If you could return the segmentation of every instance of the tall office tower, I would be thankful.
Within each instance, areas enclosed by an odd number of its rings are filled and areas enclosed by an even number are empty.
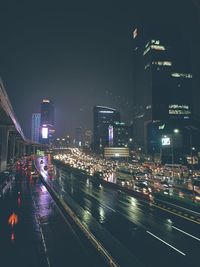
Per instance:
[[[55,131],[54,127],[55,121],[55,114],[54,105],[52,101],[48,99],[44,99],[41,104],[41,142],[47,144],[52,144],[54,136]]]
[[[84,140],[84,144],[86,147],[90,147],[92,142],[92,131],[90,130],[85,130]]]
[[[75,129],[75,147],[82,147],[83,145],[83,136],[82,129],[83,128],[79,127]]]
[[[109,146],[109,145],[112,141],[113,135],[111,131],[111,127],[114,123],[116,121],[120,122],[120,113],[114,109],[108,107],[102,106],[95,106],[93,109],[93,146],[94,150],[98,151],[102,151],[104,147]]]
[[[115,147],[131,147],[133,142],[132,128],[132,124],[131,126],[126,125],[124,122],[114,122],[113,126],[113,139],[112,146]]]
[[[31,139],[32,141],[37,143],[39,142],[40,132],[40,128],[41,114],[39,113],[33,113],[32,116],[32,122],[31,135]]]
[[[161,147],[161,139],[164,134],[174,134],[173,129],[178,128],[184,129],[187,125],[191,124],[192,108],[192,76],[190,68],[190,56],[188,47],[183,37],[177,28],[168,28],[159,26],[160,28],[153,27],[149,28],[135,28],[133,31],[134,57],[134,118],[134,133],[138,146],[142,147],[146,153],[153,154],[160,151]],[[178,142],[179,146],[181,146],[181,142]]]

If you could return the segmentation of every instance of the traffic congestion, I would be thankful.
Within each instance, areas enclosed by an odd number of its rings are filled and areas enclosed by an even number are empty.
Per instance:
[[[200,203],[200,178],[198,171],[194,171],[192,175],[190,174],[190,170],[185,166],[174,164],[174,166],[169,164],[163,165],[159,165],[152,162],[146,162],[142,163],[108,159],[103,158],[95,155],[87,154],[76,148],[67,149],[67,152],[55,155],[54,160],[61,161],[72,168],[77,169],[90,176],[94,176],[107,182],[117,184],[121,186],[144,194],[151,195],[158,192],[170,196],[175,196],[182,199],[186,199],[193,202]]]

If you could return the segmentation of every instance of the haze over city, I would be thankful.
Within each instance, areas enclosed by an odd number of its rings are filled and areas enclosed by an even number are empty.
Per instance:
[[[0,5],[0,206],[0,266],[5,267],[167,267],[199,267],[200,225],[200,43],[200,0],[162,0],[88,1],[6,1]]]
[[[94,105],[104,105],[119,109],[122,113],[122,117],[129,123],[132,119],[134,91],[133,78],[133,46],[132,31],[136,24],[150,25],[167,24],[172,30],[180,26],[187,39],[193,38],[190,44],[192,48],[192,54],[194,61],[193,67],[196,72],[200,71],[198,67],[199,57],[199,32],[198,11],[190,1],[168,1],[164,4],[159,1],[128,1],[124,3],[117,1],[101,1],[101,3],[88,1],[84,2],[80,1],[73,3],[46,1],[31,3],[10,1],[9,3],[2,3],[0,14],[1,43],[0,66],[1,76],[7,89],[16,114],[22,126],[26,136],[30,137],[31,113],[40,111],[40,104],[43,98],[50,98],[55,103],[56,115],[56,136],[74,134],[74,128],[80,127],[92,129],[92,109]],[[195,82],[199,87],[199,78],[194,78]]]

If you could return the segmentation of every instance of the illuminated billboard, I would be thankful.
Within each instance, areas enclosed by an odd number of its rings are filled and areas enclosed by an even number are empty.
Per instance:
[[[42,139],[47,139],[48,137],[48,128],[46,127],[42,127]]]
[[[129,148],[127,147],[108,147],[104,148],[104,157],[107,158],[114,158],[125,157],[129,157],[130,155]]]
[[[170,146],[171,145],[171,141],[170,137],[165,136],[161,139],[162,143],[162,146]]]

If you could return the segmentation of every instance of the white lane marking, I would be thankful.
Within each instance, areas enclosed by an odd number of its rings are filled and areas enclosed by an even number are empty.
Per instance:
[[[145,231],[152,236],[165,244],[170,247],[184,256],[186,255],[186,254],[174,247],[165,241],[158,237],[152,233],[148,231]]]
[[[97,200],[98,203],[99,201],[99,204],[105,208],[109,209],[114,212],[116,212],[116,210],[115,210],[109,206],[105,204],[100,202],[98,198],[92,194],[87,193],[89,196]],[[89,201],[91,201],[90,199]]]
[[[184,233],[184,234],[189,236],[199,241],[200,241],[200,238],[198,238],[180,229],[174,226],[171,227],[175,229],[176,229],[176,230],[181,232]]]
[[[114,212],[115,212],[117,211],[108,206],[104,204],[100,203],[100,205],[113,211]]]

